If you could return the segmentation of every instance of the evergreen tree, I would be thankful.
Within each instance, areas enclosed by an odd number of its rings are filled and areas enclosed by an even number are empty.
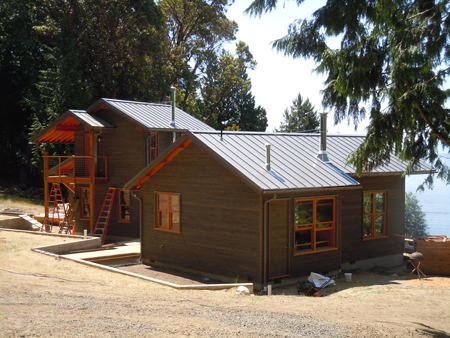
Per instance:
[[[314,107],[311,103],[307,97],[304,102],[300,92],[295,99],[294,99],[290,108],[290,111],[286,108],[284,112],[283,120],[280,124],[280,128],[274,131],[281,132],[300,132],[304,131],[311,132],[315,132],[320,125],[320,121],[317,112]]]
[[[405,197],[405,236],[409,237],[416,238],[420,236],[427,236],[428,234],[427,230],[428,226],[425,218],[425,214],[422,210],[418,200],[416,196],[411,192],[406,192]]]
[[[355,166],[358,175],[387,163],[392,153],[409,162],[405,175],[416,169],[420,159],[432,163],[438,171],[438,177],[450,182],[450,172],[439,156],[438,151],[441,147],[450,152],[450,109],[446,108],[450,94],[450,90],[444,87],[450,76],[450,2],[446,0],[392,0],[328,0],[326,4],[313,13],[313,18],[294,21],[289,28],[286,36],[275,41],[272,47],[295,58],[313,58],[318,65],[315,71],[327,75],[322,105],[326,108],[334,108],[336,123],[346,119],[353,120],[355,127],[365,117],[367,106],[370,120],[365,141],[350,157],[349,163]],[[246,12],[252,15],[260,15],[275,8],[278,0],[254,0]],[[340,49],[333,49],[327,45],[327,37],[341,37]],[[304,0],[295,0],[300,7]],[[433,183],[430,175],[426,183]]]
[[[40,71],[39,82],[35,84],[39,94],[37,97],[26,98],[27,102],[33,111],[32,122],[30,130],[29,137],[36,135],[69,109],[78,106],[86,106],[92,101],[92,88],[89,81],[83,80],[79,55],[79,52],[75,44],[74,32],[66,22],[62,27],[57,39],[57,45],[53,48],[44,45],[45,50],[44,59],[50,67]],[[22,162],[21,165],[27,165],[42,172],[42,151],[38,148],[34,146],[31,150],[31,157],[19,150],[18,155]],[[43,150],[53,153],[56,148],[59,155],[71,155],[71,149],[62,145],[56,146],[52,144],[42,144]]]

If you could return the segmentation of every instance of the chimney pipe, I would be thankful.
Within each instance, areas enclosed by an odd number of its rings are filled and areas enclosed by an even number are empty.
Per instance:
[[[327,137],[326,133],[326,129],[327,113],[321,113],[320,120],[320,148],[317,157],[321,160],[326,163],[330,162],[328,158],[326,147],[326,137]]]
[[[170,124],[171,127],[176,128],[175,115],[176,97],[176,89],[173,85],[171,88],[171,97],[172,105],[171,103],[172,111],[172,120]],[[175,143],[176,139],[176,132],[173,132],[173,143]]]
[[[266,151],[266,166],[265,164],[266,170],[270,171],[271,170],[270,155],[270,150],[271,146],[268,142],[266,145],[265,143]]]

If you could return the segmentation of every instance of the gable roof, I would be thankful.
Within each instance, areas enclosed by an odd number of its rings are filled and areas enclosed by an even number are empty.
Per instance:
[[[345,157],[352,151],[364,140],[364,136],[350,136],[340,135],[327,137],[327,144],[330,163],[323,162],[317,158],[320,139],[319,134],[281,133],[235,132],[223,132],[222,137],[219,131],[192,131],[187,133],[149,165],[134,177],[125,185],[125,189],[139,188],[141,184],[171,159],[191,142],[195,143],[252,187],[255,190],[260,192],[331,188],[336,187],[350,187],[359,186],[358,182],[348,175],[356,174],[354,168],[345,164]],[[402,174],[407,165],[393,155],[391,162],[369,174]],[[270,158],[271,170],[266,170],[266,143],[271,144]],[[429,173],[433,168],[425,163],[421,163],[422,171],[414,173]]]
[[[130,101],[114,99],[103,98],[87,109],[88,112],[93,113],[100,109],[107,108],[117,113],[130,120],[141,128],[143,129],[164,130],[173,130],[175,129],[182,131],[189,130],[200,130],[211,131],[215,129],[202,122],[191,115],[176,107],[175,112],[176,128],[172,127],[170,124],[172,121],[171,104],[151,103],[134,101]]]
[[[90,129],[98,129],[113,128],[113,126],[99,118],[95,116],[93,116],[82,110],[68,110],[44,129],[30,139],[31,142],[42,143],[74,143],[74,134],[79,124],[81,124]]]

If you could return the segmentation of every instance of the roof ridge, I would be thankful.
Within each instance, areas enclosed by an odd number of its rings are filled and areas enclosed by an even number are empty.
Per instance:
[[[121,102],[126,103],[139,104],[154,105],[169,106],[171,105],[159,102],[152,102],[136,101],[119,99],[105,98],[101,98],[104,100],[108,102],[111,101]],[[176,108],[178,108],[177,106]]]

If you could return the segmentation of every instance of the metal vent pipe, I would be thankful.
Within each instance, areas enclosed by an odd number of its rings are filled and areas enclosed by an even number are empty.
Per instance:
[[[328,158],[326,146],[326,140],[327,136],[326,131],[327,113],[321,113],[320,116],[320,147],[317,157],[321,160],[326,163],[330,162]]]
[[[266,164],[265,166],[268,171],[271,169],[270,156],[270,150],[271,146],[268,142],[266,145],[265,143],[266,151]]]
[[[171,99],[172,115],[172,119],[171,124],[170,122],[171,127],[176,128],[175,114],[176,100],[176,89],[173,85],[171,88]],[[173,143],[175,143],[176,139],[176,132],[173,132]]]

